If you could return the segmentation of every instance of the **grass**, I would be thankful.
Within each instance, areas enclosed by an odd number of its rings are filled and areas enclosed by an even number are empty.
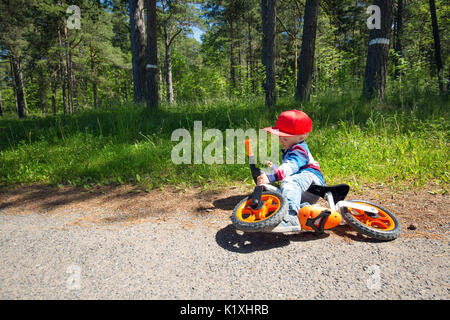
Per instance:
[[[280,99],[274,110],[267,110],[262,99],[215,101],[177,104],[174,108],[164,105],[155,113],[132,104],[112,105],[105,109],[84,111],[68,116],[31,116],[23,120],[18,120],[9,115],[0,120],[0,185],[39,183],[58,185],[63,184],[89,187],[94,185],[135,183],[146,189],[175,185],[181,188],[199,186],[205,189],[235,184],[252,182],[247,165],[243,164],[225,165],[190,164],[176,165],[171,162],[171,150],[178,142],[171,141],[171,134],[175,129],[186,128],[192,135],[195,120],[202,121],[203,130],[214,128],[224,131],[230,128],[257,129],[274,124],[279,113],[290,108],[304,109],[314,121],[314,129],[307,141],[329,184],[345,182],[357,187],[365,183],[383,184],[393,186],[406,185],[421,186],[428,183],[434,183],[447,191],[449,179],[448,163],[449,145],[448,101],[437,96],[411,97],[398,108],[394,97],[383,102],[361,102],[357,96],[349,92],[336,96],[331,93],[312,98],[311,102],[301,105],[290,99]]]

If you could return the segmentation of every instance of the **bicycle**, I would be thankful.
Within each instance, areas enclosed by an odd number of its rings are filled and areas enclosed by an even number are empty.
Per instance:
[[[327,201],[328,207],[313,205],[305,205],[297,212],[302,231],[312,231],[318,234],[323,234],[327,230],[340,225],[343,218],[347,224],[360,233],[377,240],[388,241],[396,239],[401,233],[401,224],[395,215],[388,210],[376,204],[363,200],[344,200],[351,188],[346,184],[327,186],[312,184],[306,192],[321,197]],[[239,202],[234,208],[231,219],[233,224],[237,229],[247,232],[269,232],[279,224],[288,212],[289,207],[287,199],[283,196],[278,188],[270,184],[256,185],[252,194]],[[250,140],[245,140],[246,151],[253,179],[256,183],[257,177],[264,172],[256,166]]]

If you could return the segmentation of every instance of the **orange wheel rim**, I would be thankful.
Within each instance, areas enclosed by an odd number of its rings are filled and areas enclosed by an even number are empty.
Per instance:
[[[264,206],[258,210],[251,209],[252,199],[249,199],[238,207],[237,212],[237,216],[239,220],[249,223],[258,222],[267,219],[273,215],[280,209],[281,203],[279,198],[273,195],[262,195],[261,200],[265,202]]]
[[[379,208],[366,203],[360,203],[360,204],[374,208],[378,210],[378,218],[373,218],[366,214],[366,212],[362,210],[351,208],[347,208],[352,216],[360,222],[370,228],[382,231],[389,231],[395,229],[395,222],[391,216],[384,211]],[[357,203],[359,202],[354,202]]]

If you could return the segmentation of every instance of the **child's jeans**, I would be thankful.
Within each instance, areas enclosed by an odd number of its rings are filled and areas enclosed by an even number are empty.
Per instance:
[[[323,184],[320,179],[313,173],[309,171],[301,171],[303,172],[286,177],[281,183],[281,191],[282,195],[286,197],[288,201],[290,210],[294,210],[296,215],[301,206],[302,203],[307,202],[310,204],[313,204],[318,201],[319,197],[310,193],[306,191],[310,186],[313,183],[320,185],[324,185]]]

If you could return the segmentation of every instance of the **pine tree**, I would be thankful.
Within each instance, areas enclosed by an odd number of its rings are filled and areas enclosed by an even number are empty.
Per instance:
[[[313,67],[314,61],[316,36],[318,13],[318,9],[320,0],[306,0],[304,18],[304,25],[300,58],[300,62],[298,79],[296,91],[296,99],[309,101],[310,97],[312,82]]]
[[[238,91],[240,82],[239,76],[240,68],[241,70],[242,55],[240,60],[239,56],[242,51],[241,48],[242,41],[240,41],[244,30],[240,25],[244,25],[242,20],[245,15],[261,4],[253,0],[210,0],[205,4],[206,14],[208,24],[212,26],[214,33],[215,33],[213,37],[221,43],[224,42],[227,48],[228,55],[229,81],[230,94]],[[261,15],[257,20],[261,21]]]
[[[394,18],[394,35],[393,40],[394,38],[393,48],[396,54],[396,59],[395,57],[394,62],[397,67],[395,71],[395,76],[397,77],[401,74],[398,67],[399,63],[399,59],[403,56],[402,39],[403,41],[403,19],[404,5],[403,0],[397,0],[395,13]]]
[[[92,94],[94,108],[98,108],[100,103],[100,88],[104,82],[107,89],[108,94],[112,94],[112,90],[107,86],[108,80],[103,75],[108,69],[122,69],[127,68],[124,55],[120,47],[113,46],[113,42],[114,36],[112,18],[113,14],[107,11],[101,1],[97,1],[94,6],[92,5],[83,19],[84,23],[81,32],[81,37],[82,41],[80,44],[85,48],[84,52],[89,53],[78,57],[78,68],[86,70],[84,80],[91,83],[92,87]]]
[[[261,0],[261,10],[263,30],[262,53],[262,62],[265,67],[266,73],[266,79],[264,85],[266,96],[266,106],[270,107],[276,104],[276,90],[275,67],[275,59],[276,51],[275,47],[276,27],[276,0]]]
[[[368,49],[366,66],[364,78],[363,91],[363,95],[367,98],[372,98],[376,95],[380,100],[384,98],[387,74],[388,59],[390,35],[391,35],[393,11],[393,0],[377,0],[373,3],[380,8],[381,28],[379,29],[375,28],[370,31],[369,45]]]
[[[434,48],[435,58],[438,76],[439,89],[441,94],[444,94],[443,73],[443,64],[441,54],[441,48],[439,31],[437,18],[436,13],[436,8],[434,0],[429,0],[430,14],[431,15],[432,27],[434,43]]]
[[[2,0],[0,3],[0,28],[2,32],[0,34],[0,42],[2,47],[2,51],[6,52],[11,64],[12,77],[14,90],[16,99],[17,113],[20,118],[24,118],[27,113],[27,105],[25,91],[23,72],[23,62],[24,52],[28,44],[24,36],[32,30],[32,26],[30,17],[35,7],[35,3],[30,0],[19,0],[12,3],[10,1]]]
[[[158,82],[157,78],[158,74],[157,47],[158,49],[157,40],[157,15],[156,0],[146,0],[147,6],[147,48],[146,53],[147,57],[146,72],[147,95],[146,102],[148,108],[154,109],[158,108]]]
[[[130,24],[131,31],[130,33],[131,43],[132,61],[133,75],[134,97],[134,102],[141,102],[145,100],[146,92],[145,94],[146,82],[145,68],[146,60],[146,31],[144,13],[144,0],[129,0]]]

